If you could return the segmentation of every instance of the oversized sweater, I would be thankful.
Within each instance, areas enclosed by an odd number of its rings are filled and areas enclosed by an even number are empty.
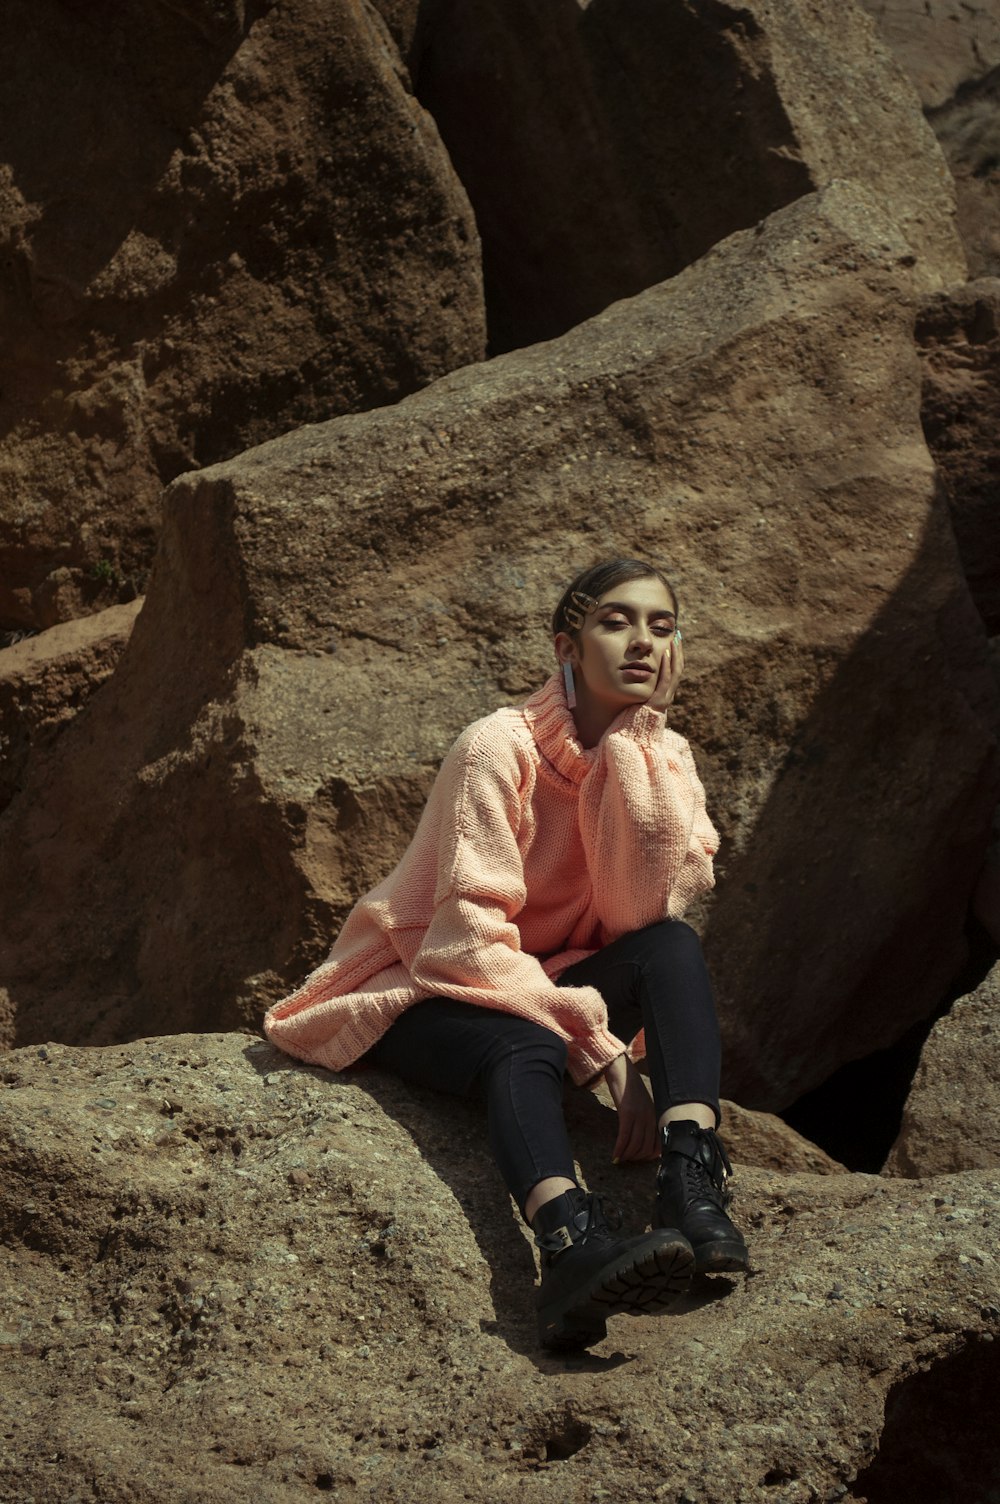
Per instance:
[[[469,726],[444,760],[411,844],[393,872],[352,909],[327,959],[296,991],[269,1009],[264,1026],[269,1040],[295,1057],[336,1070],[357,1061],[416,1000],[440,995],[516,1014],[543,1024],[567,1042],[570,1074],[577,1083],[592,1079],[626,1048],[609,1030],[606,1006],[595,988],[555,985],[562,971],[627,932],[683,912],[692,899],[713,885],[712,857],[718,845],[689,745],[665,726],[664,714],[640,705],[624,710],[593,749],[582,748],[558,673],[520,708],[504,708]],[[645,1048],[641,1033],[631,1045],[634,1058]]]

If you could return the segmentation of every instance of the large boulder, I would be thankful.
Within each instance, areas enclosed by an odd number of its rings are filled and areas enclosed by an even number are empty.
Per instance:
[[[475,209],[482,240],[491,347],[495,352],[555,336],[614,301],[672,276],[721,239],[835,179],[852,178],[869,185],[919,255],[925,285],[936,288],[962,279],[966,269],[954,222],[954,191],[938,147],[910,84],[854,0],[826,6],[807,0],[728,0],[708,5],[692,0],[492,0],[376,0],[400,43],[419,97],[433,115]]]
[[[5,808],[23,785],[30,759],[44,754],[62,730],[112,672],[126,644],[141,605],[139,599],[20,640],[0,653],[0,810]]]
[[[1000,66],[1000,13],[994,0],[860,0],[876,22],[880,34],[910,76],[926,109],[932,110],[942,107],[962,90]]]
[[[1000,10],[992,0],[861,0],[877,23],[881,34],[915,84],[954,179],[958,209],[958,225],[973,277],[1000,275]]]
[[[251,1036],[150,1039],[110,1051],[39,1047],[9,1054],[0,1073],[0,1259],[3,1434],[0,1492],[5,1501],[96,1499],[296,1504],[321,1492],[407,1504],[562,1497],[622,1504],[653,1498],[730,1504],[985,1499],[1000,1481],[994,1437],[1000,1176],[993,1172],[909,1182],[869,1176],[785,1174],[739,1167],[738,1217],[751,1241],[752,1277],[709,1281],[666,1316],[616,1320],[592,1355],[569,1362],[538,1351],[533,1309],[534,1254],[492,1166],[479,1109],[405,1088],[375,1071],[338,1078],[299,1067]],[[574,1093],[574,1141],[589,1184],[619,1200],[628,1228],[648,1225],[653,1167],[611,1168],[612,1115],[583,1093]]]
[[[0,281],[5,332],[0,367],[0,627],[45,626],[142,590],[153,551],[163,485],[182,471],[218,460],[303,422],[386,403],[483,354],[484,324],[478,239],[471,209],[431,120],[414,98],[388,31],[367,0],[207,0],[72,4],[63,0],[9,0],[0,11],[5,106],[0,124]]]
[[[974,992],[956,1001],[946,1015],[935,1024],[926,1041],[904,1110],[899,1133],[885,1167],[890,1174],[919,1177],[973,1169],[1000,1169],[1000,967],[998,963]]]
[[[840,184],[725,242],[685,273],[550,343],[453,374],[397,406],[303,430],[173,484],[147,602],[113,680],[65,733],[44,785],[26,789],[4,818],[0,881],[6,896],[0,974],[12,1002],[8,1043],[56,1038],[97,1043],[157,1029],[250,1021],[319,960],[353,901],[391,867],[405,846],[441,755],[467,721],[534,688],[552,668],[545,621],[561,582],[597,553],[638,552],[663,560],[679,589],[692,669],[673,722],[692,736],[725,842],[719,896],[706,929],[729,1049],[725,1091],[752,1106],[781,1107],[847,1060],[888,1042],[934,1005],[962,956],[961,924],[997,797],[996,689],[919,424],[920,370],[911,339],[911,249],[864,191]]]

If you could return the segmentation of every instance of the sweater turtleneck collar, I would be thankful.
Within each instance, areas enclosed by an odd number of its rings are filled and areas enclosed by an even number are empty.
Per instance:
[[[523,704],[522,713],[535,741],[546,760],[561,774],[572,782],[579,783],[584,779],[594,763],[597,749],[584,749],[579,739],[574,719],[567,703],[562,672],[556,672]]]

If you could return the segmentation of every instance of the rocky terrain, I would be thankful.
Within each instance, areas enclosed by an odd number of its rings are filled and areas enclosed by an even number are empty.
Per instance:
[[[980,1421],[996,1377],[998,1170],[911,1180],[750,1167],[735,1131],[739,1215],[753,1247],[751,1275],[709,1280],[666,1316],[617,1320],[592,1355],[566,1362],[537,1352],[532,1307],[533,1254],[504,1197],[477,1113],[456,1104],[446,1121],[437,1101],[370,1071],[339,1079],[295,1065],[261,1041],[235,1034],[152,1039],[97,1051],[54,1046],[13,1051],[3,1063],[0,1126],[5,1171],[0,1194],[7,1290],[0,1344],[13,1381],[5,1394],[0,1494],[7,1504],[54,1498],[157,1504],[163,1499],[297,1501],[317,1495],[396,1500],[549,1498],[554,1488],[573,1500],[802,1501],[989,1500],[1000,1481],[994,1431]],[[576,1092],[573,1126],[583,1172],[619,1202],[631,1226],[648,1221],[651,1169],[611,1170],[609,1108]]]
[[[1000,629],[1000,8],[986,4],[717,0],[507,0],[280,0],[11,0],[0,18],[0,310],[0,1290],[0,1504],[228,1504],[228,1500],[541,1498],[680,1504],[997,1504],[1000,1456],[992,1414],[998,1350]],[[545,620],[566,577],[613,551],[653,557],[677,584],[689,667],[671,722],[691,739],[723,839],[716,891],[694,916],[713,966],[726,1049],[726,1125],[752,1273],[705,1283],[665,1317],[617,1321],[590,1357],[556,1361],[535,1346],[532,1248],[502,1193],[476,1109],[432,1100],[370,1070],[334,1077],[282,1058],[258,1036],[262,1011],[322,957],[343,916],[404,849],[443,752],[468,720],[529,693],[551,669]],[[650,1172],[611,1169],[608,1099],[574,1091],[568,1101],[582,1175],[640,1229],[649,1219]],[[889,1159],[875,1175],[831,1158],[832,1119],[876,1114]],[[871,1076],[861,1104],[851,1069],[919,1054],[908,1096]],[[803,1140],[779,1117],[824,1090],[830,1142]]]

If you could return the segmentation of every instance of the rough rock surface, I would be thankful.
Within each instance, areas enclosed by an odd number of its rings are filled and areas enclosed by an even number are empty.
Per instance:
[[[900,1131],[885,1167],[889,1173],[914,1177],[968,1170],[1000,1167],[1000,964],[996,965],[976,990],[960,1000],[936,1023],[928,1036],[904,1111]]]
[[[918,314],[916,333],[923,364],[923,425],[927,441],[944,483],[961,559],[974,598],[991,636],[1000,633],[1000,280],[992,278],[972,282],[930,298]]]
[[[39,757],[112,672],[126,644],[142,602],[138,600],[51,629],[0,651],[0,811],[6,807],[22,786],[30,757]]]
[[[557,335],[616,300],[671,277],[723,238],[834,179],[851,178],[869,185],[919,255],[928,286],[944,286],[966,275],[954,224],[954,191],[932,132],[921,116],[911,85],[879,40],[869,19],[855,3],[824,4],[814,0],[754,0],[706,5],[694,0],[576,0],[491,0],[471,6],[462,0],[379,0],[409,64],[417,94],[432,113],[473,204],[482,238],[491,348],[499,351]]]
[[[5,335],[0,377],[0,626],[46,626],[90,608],[95,569],[107,575],[106,605],[124,580],[141,590],[152,554],[163,485],[180,472],[225,457],[299,423],[388,402],[483,354],[484,332],[479,246],[471,210],[430,118],[413,97],[387,29],[366,0],[155,0],[94,7],[60,0],[9,0],[0,11],[0,53],[5,105],[0,130],[0,290]]]
[[[940,142],[954,180],[958,213],[958,226],[965,248],[970,273],[973,277],[1000,276],[1000,65],[980,80],[960,90],[954,99],[931,113],[929,118]]]
[[[991,0],[861,0],[878,24],[879,31],[915,84],[954,178],[958,208],[958,224],[973,277],[1000,275],[1000,8]]]
[[[478,1111],[405,1089],[375,1072],[340,1079],[297,1067],[257,1039],[232,1035],[147,1040],[114,1050],[30,1049],[7,1055],[0,1070],[0,1279],[7,1293],[0,1321],[0,1494],[6,1503],[78,1498],[125,1504],[226,1504],[235,1497],[284,1504],[321,1492],[397,1501],[600,1499],[612,1504],[684,1498],[703,1504],[802,1504],[846,1498],[896,1504],[900,1498],[987,1499],[1000,1480],[992,1412],[998,1365],[998,1174],[965,1174],[917,1183],[853,1175],[784,1175],[739,1167],[738,1212],[752,1245],[752,1277],[711,1281],[665,1317],[617,1320],[590,1357],[560,1361],[538,1352],[532,1309],[533,1254],[492,1168]],[[572,1093],[574,1140],[588,1181],[619,1200],[629,1227],[648,1221],[652,1168],[610,1169],[611,1116],[584,1093]]]
[[[109,688],[66,732],[44,786],[26,792],[4,816],[0,885],[9,892],[0,976],[11,997],[10,1044],[48,1038],[99,1043],[156,1030],[248,1023],[319,960],[351,903],[393,864],[408,839],[438,760],[465,723],[536,686],[552,667],[545,621],[559,582],[594,554],[637,551],[666,560],[679,588],[692,669],[673,722],[692,736],[727,845],[708,937],[728,1041],[726,1094],[762,1108],[785,1105],[847,1058],[886,1043],[933,1006],[961,957],[961,923],[996,801],[996,689],[919,426],[919,366],[911,341],[909,247],[864,192],[841,184],[724,243],[690,270],[551,343],[454,374],[395,407],[300,431],[174,485],[145,609]]]
[[[947,104],[964,86],[977,81],[1000,65],[1000,11],[995,0],[860,0],[876,23],[880,34],[914,82],[924,106],[931,110]]]

